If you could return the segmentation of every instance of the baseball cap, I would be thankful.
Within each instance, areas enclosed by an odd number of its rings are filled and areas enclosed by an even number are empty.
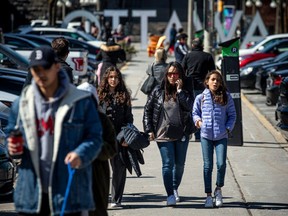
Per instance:
[[[46,69],[49,69],[52,65],[53,64],[59,62],[59,60],[56,55],[56,54],[52,48],[48,46],[41,46],[43,47],[39,47],[33,50],[31,54],[29,59],[30,59],[29,67],[41,66]]]

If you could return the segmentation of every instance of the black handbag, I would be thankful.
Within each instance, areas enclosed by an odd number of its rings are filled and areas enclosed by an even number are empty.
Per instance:
[[[142,85],[140,90],[145,94],[147,95],[151,93],[154,88],[158,83],[155,77],[154,78],[153,63],[151,66],[151,73],[152,71],[151,75],[149,75]]]

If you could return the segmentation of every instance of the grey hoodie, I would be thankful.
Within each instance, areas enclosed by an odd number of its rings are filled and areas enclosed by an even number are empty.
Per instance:
[[[54,142],[53,143],[54,137],[54,131],[55,113],[57,110],[61,100],[67,92],[69,84],[69,79],[66,73],[61,70],[59,72],[59,86],[52,100],[48,101],[43,97],[39,89],[34,80],[32,80],[32,85],[35,92],[35,108],[37,116],[37,127],[38,137],[40,145],[40,152],[39,150],[40,158],[40,167],[41,181],[43,188],[43,192],[48,193],[48,189],[49,179],[52,161],[53,150]]]

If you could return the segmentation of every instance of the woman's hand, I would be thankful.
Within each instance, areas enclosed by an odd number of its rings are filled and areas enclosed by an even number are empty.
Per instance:
[[[148,133],[149,137],[149,141],[153,141],[155,138],[154,134],[155,133],[152,132]]]
[[[201,119],[196,122],[196,126],[197,128],[201,128],[202,124],[202,120]]]
[[[183,81],[180,79],[179,79],[174,83],[176,83],[177,91],[183,90],[182,89],[183,85]]]

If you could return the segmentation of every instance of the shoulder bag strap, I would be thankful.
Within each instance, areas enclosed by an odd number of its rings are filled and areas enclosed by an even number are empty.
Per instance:
[[[154,78],[154,69],[153,71],[154,61],[151,66],[151,70],[152,74],[151,74]]]

